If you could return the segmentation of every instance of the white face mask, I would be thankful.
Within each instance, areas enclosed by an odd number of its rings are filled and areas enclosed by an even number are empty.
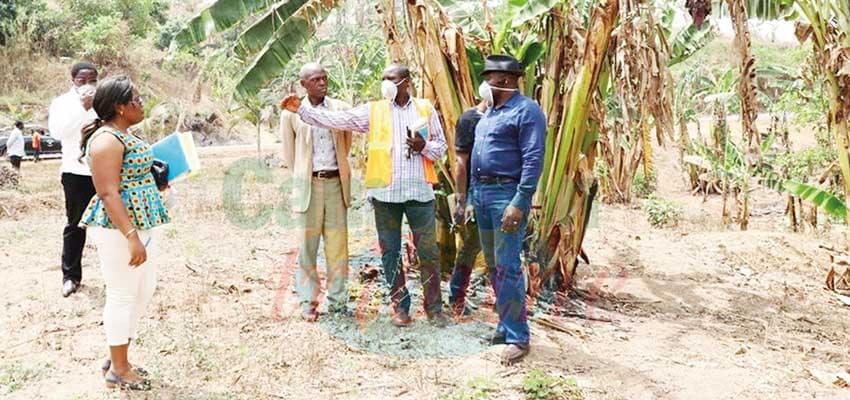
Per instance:
[[[519,90],[517,89],[502,88],[489,85],[488,81],[482,81],[479,87],[479,97],[486,103],[491,107],[494,103],[494,98],[493,91],[495,90],[511,92]]]
[[[381,92],[384,99],[392,101],[397,96],[398,92],[398,86],[405,82],[407,78],[395,83],[389,80],[383,80],[381,86]]]
[[[88,84],[86,84],[75,88],[76,92],[82,97],[95,92],[96,88],[94,85]]]

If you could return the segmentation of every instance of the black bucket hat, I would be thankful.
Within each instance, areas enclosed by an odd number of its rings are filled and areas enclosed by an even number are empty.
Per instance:
[[[520,76],[524,75],[524,71],[521,66],[518,60],[513,57],[506,55],[491,55],[485,59],[484,70],[482,76],[492,72],[502,72]]]

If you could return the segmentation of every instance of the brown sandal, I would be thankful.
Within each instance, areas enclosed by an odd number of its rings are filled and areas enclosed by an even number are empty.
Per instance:
[[[105,379],[107,388],[112,389],[117,388],[136,391],[147,391],[151,390],[151,385],[148,379],[143,379],[140,381],[132,381],[126,380],[122,377],[118,376],[111,370],[106,373]]]
[[[111,367],[111,359],[106,359],[103,364],[101,368],[102,372],[102,376],[106,377],[105,376]],[[149,374],[149,372],[143,368],[134,366],[132,369],[135,373],[143,377],[147,377]]]

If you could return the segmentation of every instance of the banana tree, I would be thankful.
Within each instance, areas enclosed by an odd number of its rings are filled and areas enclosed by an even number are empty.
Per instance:
[[[758,155],[761,136],[758,132],[756,125],[759,107],[756,95],[756,63],[752,54],[748,21],[752,17],[769,20],[782,17],[792,8],[794,0],[718,0],[719,5],[726,4],[735,32],[734,46],[738,54],[739,86],[738,91],[740,103],[742,129],[747,139],[750,151]],[[694,20],[695,27],[700,28],[707,17],[711,14],[713,0],[687,0],[686,5]]]
[[[238,36],[234,52],[247,66],[236,84],[236,91],[239,97],[246,97],[257,93],[277,77],[291,59],[315,33],[316,28],[342,0],[285,0],[276,2],[269,0],[217,0],[192,18],[183,29],[176,35],[175,40],[179,45],[186,46],[197,45],[211,38],[212,34],[223,32],[238,26],[247,26]]]
[[[672,79],[668,68],[668,53],[660,23],[654,18],[655,10],[650,2],[635,0],[621,0],[619,20],[609,57],[612,77],[610,88],[601,88],[608,104],[606,113],[614,118],[606,118],[600,140],[600,154],[607,172],[602,178],[602,193],[606,201],[627,203],[631,201],[631,186],[639,165],[643,165],[643,174],[649,180],[653,173],[652,129],[656,132],[656,140],[662,145],[665,137],[672,134]]]
[[[845,0],[797,0],[796,3],[808,23],[797,28],[801,40],[812,39],[814,56],[813,69],[826,77],[826,85],[831,96],[830,111],[828,120],[837,148],[838,158],[844,185],[845,209],[850,195],[850,159],[848,159],[848,118],[850,118],[850,4]],[[850,227],[850,214],[845,214],[845,221]],[[847,233],[848,244],[850,244],[850,229]]]
[[[748,23],[748,15],[744,0],[728,0],[729,9],[736,35],[734,41],[739,61],[739,94],[741,108],[740,112],[743,131],[747,139],[747,144],[756,152],[760,147],[760,135],[757,130],[755,123],[758,116],[758,101],[756,96],[755,75],[755,62],[751,50],[751,44]]]
[[[572,277],[581,251],[593,200],[597,187],[593,173],[598,125],[588,121],[592,107],[598,107],[597,99],[599,84],[606,86],[610,75],[606,61],[612,34],[618,17],[620,2],[616,0],[608,0],[593,9],[588,28],[584,37],[584,47],[580,63],[571,78],[563,108],[559,130],[551,142],[547,142],[547,152],[551,152],[544,162],[545,181],[541,181],[538,191],[541,207],[536,226],[539,247],[547,264],[540,281],[546,282],[551,274],[561,273],[561,287],[570,288],[573,282]]]

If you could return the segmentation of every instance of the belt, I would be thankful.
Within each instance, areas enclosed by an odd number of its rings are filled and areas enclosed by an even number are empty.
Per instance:
[[[323,171],[314,171],[312,174],[313,177],[320,179],[328,179],[338,177],[340,176],[339,171],[340,170],[327,170]]]
[[[513,177],[497,176],[487,176],[484,175],[476,177],[478,182],[484,184],[495,184],[514,183],[519,181]]]

